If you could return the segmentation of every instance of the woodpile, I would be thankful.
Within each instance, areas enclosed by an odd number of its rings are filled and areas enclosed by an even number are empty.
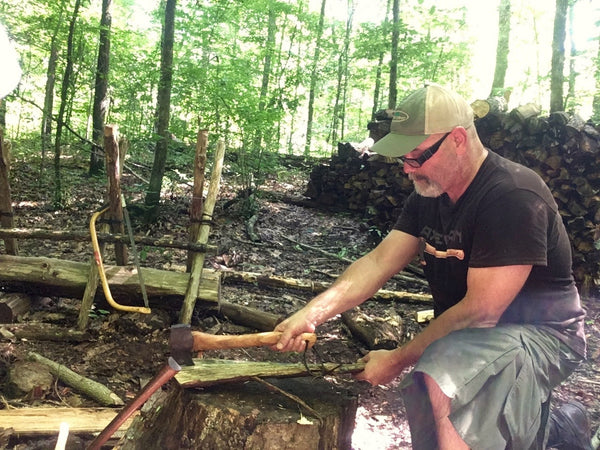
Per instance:
[[[531,168],[540,174],[553,193],[573,244],[573,266],[576,280],[585,295],[600,282],[600,164],[600,128],[574,114],[559,112],[541,117],[539,106],[527,104],[507,112],[490,101],[489,108],[483,108],[480,100],[477,110],[476,126],[484,145],[497,153]],[[314,167],[305,195],[321,205],[359,212],[373,226],[385,233],[391,228],[402,207],[404,201],[413,188],[396,159],[357,151],[351,143],[339,143],[337,154],[327,163]],[[389,131],[390,118],[387,111],[381,111],[368,126],[370,136],[376,141]]]

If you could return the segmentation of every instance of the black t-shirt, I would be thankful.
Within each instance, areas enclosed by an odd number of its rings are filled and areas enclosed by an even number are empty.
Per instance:
[[[433,296],[436,316],[460,301],[466,293],[467,272],[469,267],[478,268],[512,265],[534,265],[523,288],[501,317],[498,323],[526,323],[541,326],[556,336],[581,355],[585,357],[585,339],[583,331],[583,311],[572,274],[570,242],[553,196],[544,182],[534,171],[489,151],[488,155],[471,184],[455,205],[446,194],[436,198],[423,197],[414,192],[410,195],[394,228],[420,238],[425,273]]]

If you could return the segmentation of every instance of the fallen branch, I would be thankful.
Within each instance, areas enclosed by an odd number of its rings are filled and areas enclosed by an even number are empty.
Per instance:
[[[223,281],[230,281],[247,283],[261,286],[280,287],[303,290],[315,293],[319,293],[324,291],[331,285],[330,283],[308,280],[288,278],[272,275],[263,275],[258,273],[235,271],[223,271],[221,276]],[[407,291],[391,291],[381,289],[370,298],[383,301],[395,300],[408,303],[432,303],[431,295],[427,294],[406,292]]]
[[[105,386],[90,379],[84,377],[71,370],[65,366],[48,359],[34,352],[31,352],[27,355],[29,360],[41,363],[49,367],[51,373],[66,384],[78,391],[86,395],[104,406],[121,406],[125,404],[118,396]]]

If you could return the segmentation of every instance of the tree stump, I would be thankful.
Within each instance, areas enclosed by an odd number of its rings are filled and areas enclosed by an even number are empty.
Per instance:
[[[308,450],[323,449],[351,449],[351,439],[357,407],[357,396],[339,388],[321,378],[292,378],[288,379],[270,379],[269,383],[288,394],[299,397],[312,411],[278,391],[260,382],[232,383],[198,389],[186,389],[177,384],[137,418],[121,441],[120,450],[202,448],[217,450],[243,449],[247,450],[280,449]]]

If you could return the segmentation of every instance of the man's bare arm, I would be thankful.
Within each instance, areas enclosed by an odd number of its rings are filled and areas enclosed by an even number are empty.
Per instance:
[[[361,303],[370,297],[393,275],[404,268],[417,255],[418,245],[418,238],[393,229],[388,235],[376,248],[350,265],[338,279],[328,289],[311,300],[306,306],[276,327],[276,331],[282,331],[283,335],[277,346],[278,351],[302,351],[304,343],[297,337],[304,332],[313,332],[316,327],[330,318]]]

